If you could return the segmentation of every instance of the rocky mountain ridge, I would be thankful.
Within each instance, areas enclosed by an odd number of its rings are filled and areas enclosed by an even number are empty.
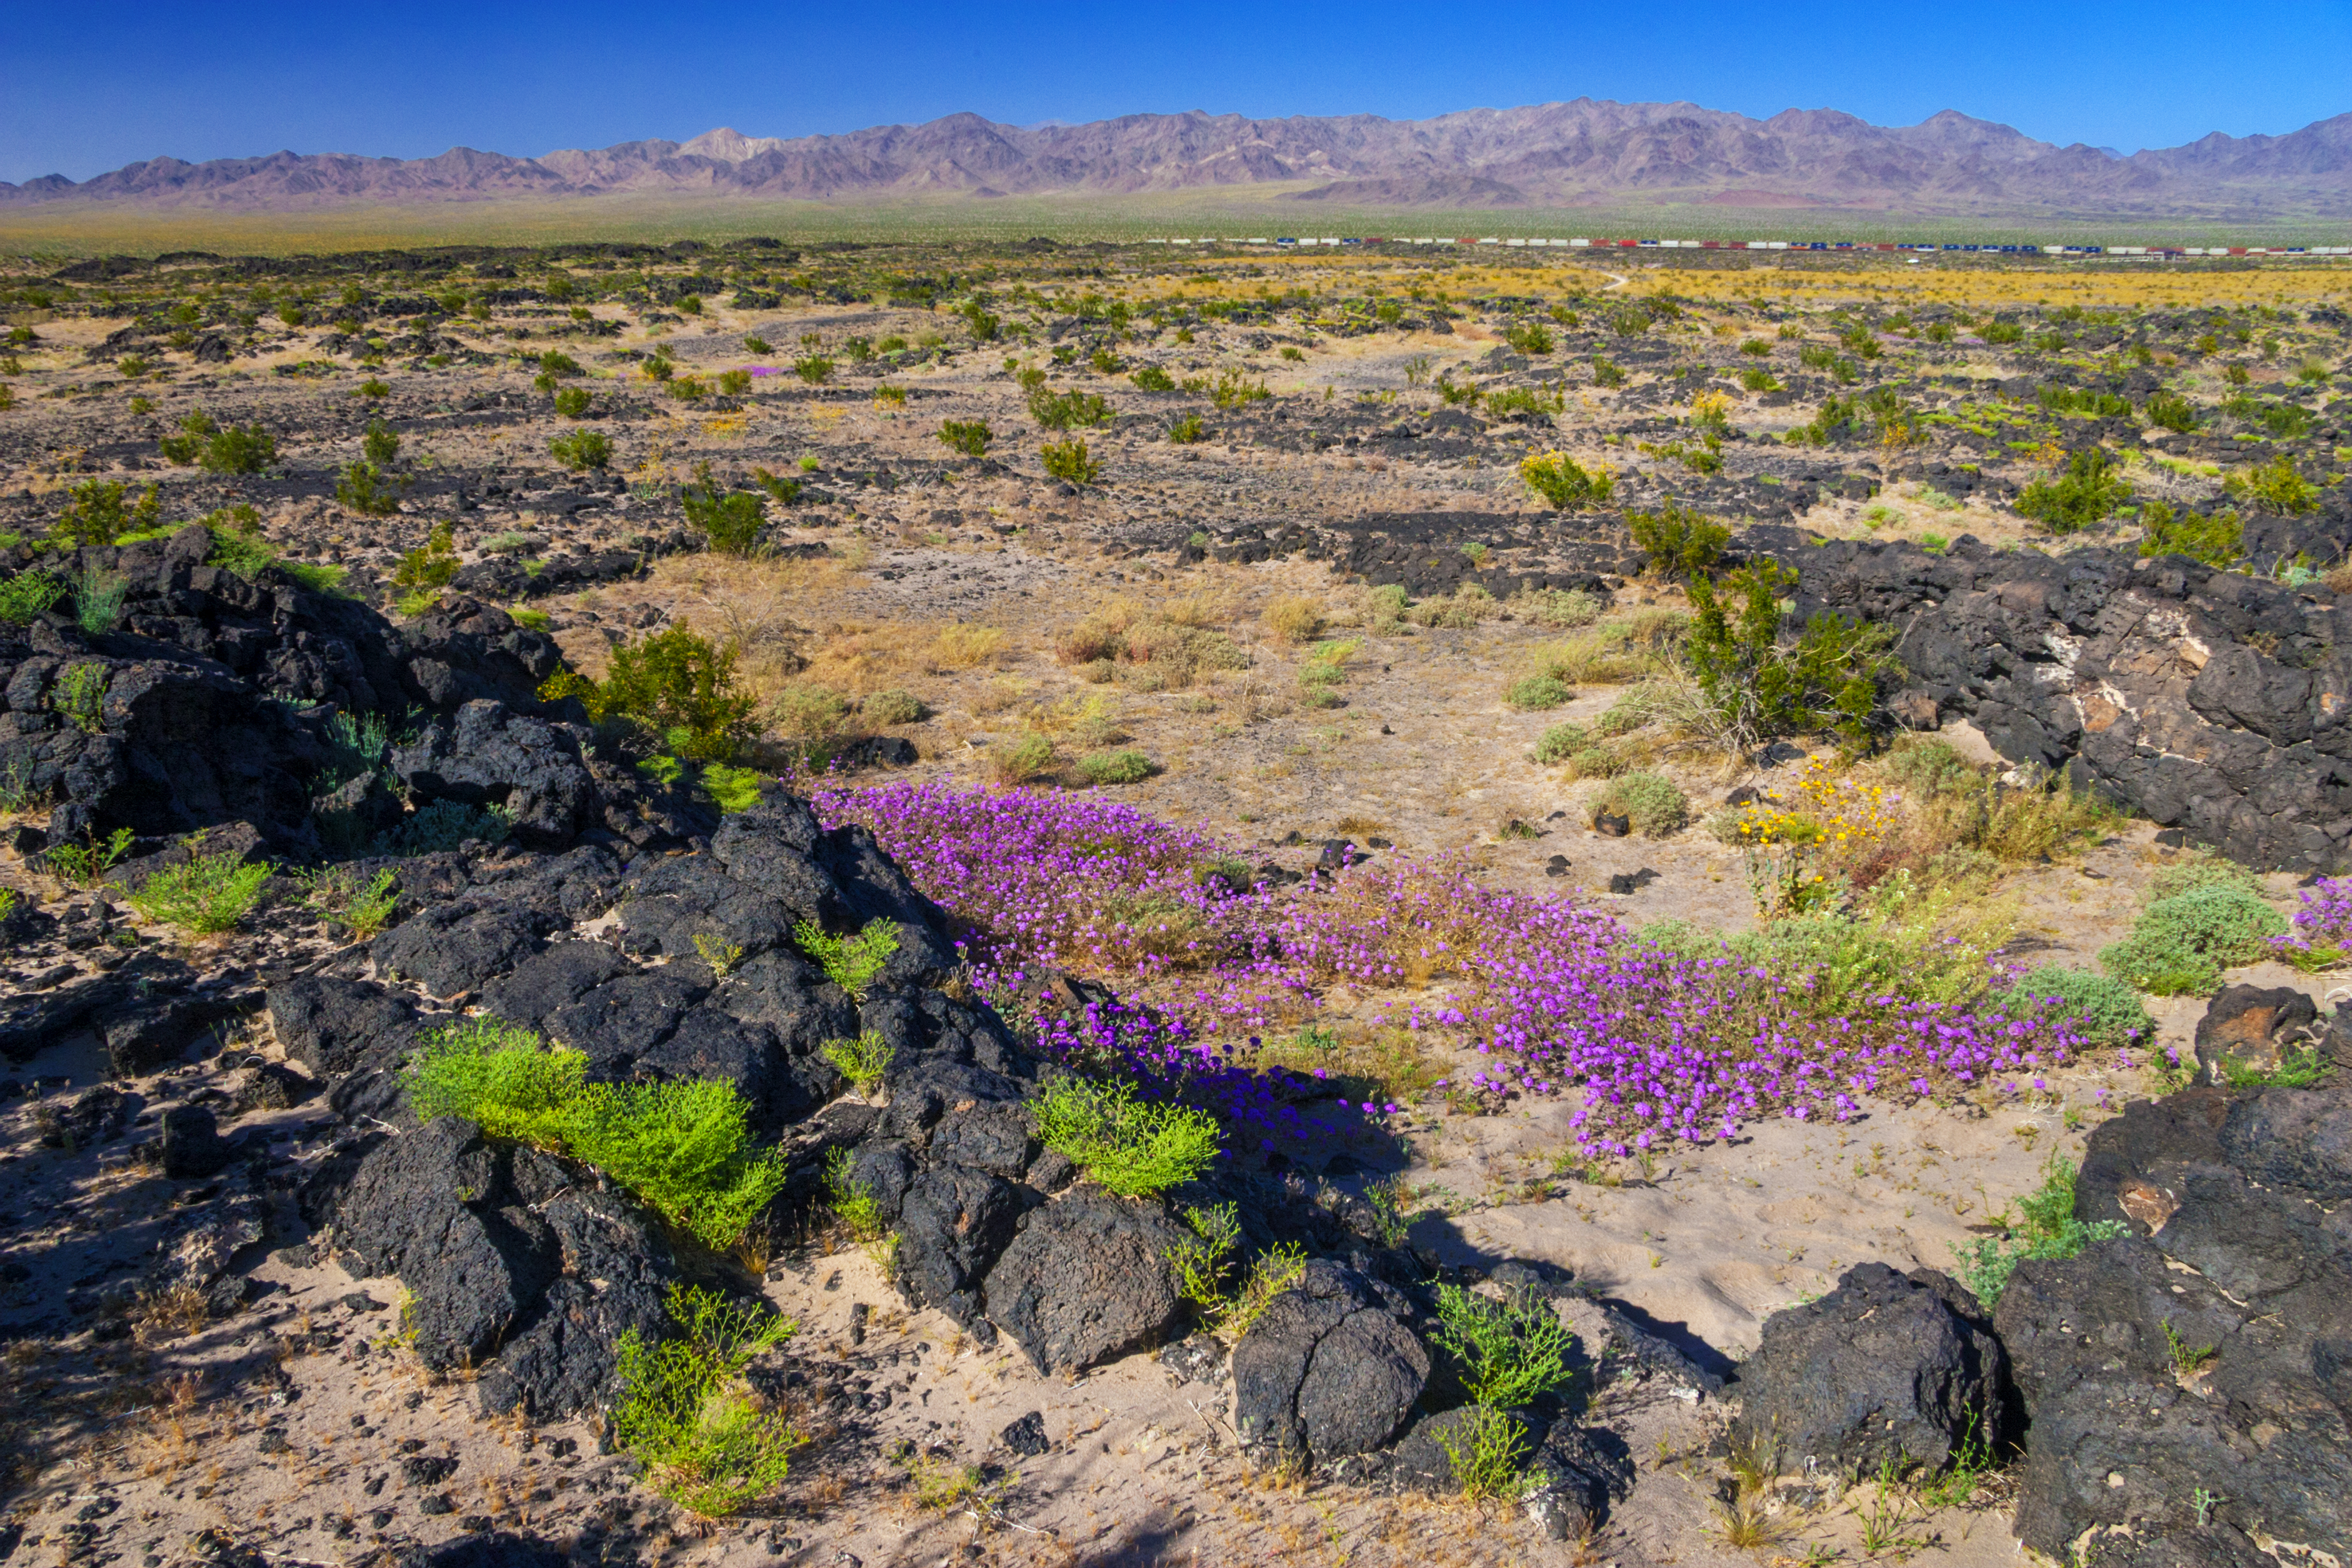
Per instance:
[[[1566,206],[1628,199],[1933,215],[1999,211],[2158,216],[2341,213],[2352,196],[2352,113],[2319,121],[2283,136],[2211,134],[2182,147],[2121,154],[2080,144],[2062,147],[1948,110],[1909,127],[1882,127],[1834,110],[1790,110],[1762,120],[1685,103],[1577,100],[1397,121],[1372,115],[1255,119],[1235,114],[1139,114],[1076,125],[1009,126],[965,111],[922,123],[782,140],[717,129],[683,142],[646,140],[523,158],[459,147],[425,160],[285,153],[193,163],[162,156],[77,183],[58,174],[0,187],[0,205],[72,200],[262,212],[352,203],[425,204],[522,196],[571,197],[630,193],[824,200],[1088,193],[1124,195],[1211,187],[1295,186],[1283,198],[1437,208]]]

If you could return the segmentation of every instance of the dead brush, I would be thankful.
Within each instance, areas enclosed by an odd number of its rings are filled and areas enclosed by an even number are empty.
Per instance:
[[[142,1294],[131,1315],[135,1333],[142,1345],[186,1336],[198,1331],[211,1320],[205,1292],[189,1284],[183,1283]]]

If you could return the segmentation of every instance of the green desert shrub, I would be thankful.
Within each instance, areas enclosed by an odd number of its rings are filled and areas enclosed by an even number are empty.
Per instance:
[[[1664,774],[1647,769],[1623,773],[1612,780],[1593,802],[1591,810],[1626,816],[1635,831],[1653,838],[1667,837],[1687,826],[1690,818],[1687,795]]]
[[[194,935],[208,935],[234,929],[254,907],[272,871],[266,862],[247,864],[238,851],[229,851],[199,856],[152,874],[127,900],[146,920],[176,926]]]
[[[1214,1118],[1203,1110],[1139,1101],[1130,1084],[1066,1076],[1049,1083],[1033,1106],[1041,1142],[1066,1156],[1089,1177],[1120,1196],[1143,1197],[1195,1178],[1217,1157],[1222,1132]]]
[[[562,417],[578,420],[587,416],[592,407],[592,398],[587,389],[580,387],[561,387],[555,392],[553,401],[554,411]]]
[[[609,437],[601,430],[576,428],[550,438],[547,449],[567,469],[577,471],[602,469],[609,466],[612,456],[612,445]]]
[[[947,420],[942,422],[937,437],[953,451],[962,456],[976,458],[984,457],[993,434],[984,421],[975,420],[969,421]]]
[[[579,698],[593,722],[632,729],[649,735],[677,755],[701,762],[730,762],[756,734],[757,697],[739,690],[736,679],[737,652],[730,647],[717,647],[682,624],[614,648],[605,679],[594,681],[572,670],[561,671],[541,686],[540,695],[548,700]]]
[[[260,473],[278,459],[274,438],[257,425],[221,429],[210,437],[197,461],[204,471],[226,475],[248,475]]]
[[[870,723],[887,726],[915,723],[924,719],[926,710],[921,701],[908,690],[894,688],[870,694],[862,700],[859,710]]]
[[[1100,461],[1091,456],[1085,440],[1044,443],[1040,449],[1041,461],[1047,476],[1075,485],[1093,485],[1100,479],[1102,469]]]
[[[626,1330],[616,1343],[615,1374],[622,1394],[612,1414],[613,1440],[637,1459],[656,1492],[691,1512],[711,1519],[735,1514],[784,1483],[792,1451],[807,1439],[787,1419],[755,1398],[740,1375],[753,1356],[789,1339],[798,1325],[699,1287],[672,1285],[666,1301],[676,1331],[649,1345],[636,1328]]]
[[[1519,475],[1528,487],[1556,510],[1580,510],[1602,504],[1613,495],[1614,479],[1604,466],[1589,470],[1567,454],[1556,451],[1527,457],[1520,464]]]
[[[861,1002],[897,951],[900,943],[895,921],[879,917],[846,937],[826,932],[814,921],[803,920],[793,930],[794,942],[808,957],[816,962],[831,982],[854,999]]]
[[[0,621],[20,626],[27,624],[47,610],[66,595],[68,589],[64,582],[47,573],[36,569],[23,572],[0,582]]]
[[[2147,907],[2126,939],[2100,952],[2099,962],[2116,979],[2155,994],[2205,994],[2220,986],[2223,969],[2257,961],[2270,952],[2269,938],[2285,933],[2289,924],[2281,913],[2244,887],[2209,884],[2160,899]]]
[[[1701,574],[1691,578],[1688,590],[1696,610],[1689,632],[1685,658],[1725,742],[1746,753],[1776,735],[1833,731],[1855,742],[1868,742],[1879,708],[1880,685],[1900,672],[1889,649],[1895,637],[1892,628],[1828,614],[1813,615],[1792,646],[1783,645],[1781,595],[1794,587],[1796,574],[1768,559],[1726,574],[1718,585]]]
[[[1523,710],[1543,710],[1563,706],[1574,698],[1574,689],[1549,674],[1535,674],[1517,679],[1507,689],[1505,700],[1510,707]]]
[[[1635,543],[1648,553],[1653,570],[1664,576],[1680,577],[1713,569],[1730,540],[1729,529],[1691,508],[1670,502],[1657,512],[1630,512],[1626,518]]]
[[[761,496],[751,492],[721,492],[712,487],[696,486],[684,489],[679,495],[690,527],[702,534],[712,552],[739,557],[750,555],[756,549],[765,519]]]
[[[2021,515],[2039,521],[2053,533],[2065,534],[2086,529],[2108,517],[2131,496],[2131,486],[2116,473],[2120,464],[2104,447],[2092,447],[2072,453],[2063,474],[2052,479],[2036,480],[2027,485],[2013,505]]]

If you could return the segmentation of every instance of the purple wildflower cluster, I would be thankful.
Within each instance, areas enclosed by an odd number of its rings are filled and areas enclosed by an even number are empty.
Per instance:
[[[2316,948],[2352,946],[2352,879],[2322,879],[2301,891],[2299,907],[2290,918],[2293,931],[2273,940],[2274,945],[2307,953]]]
[[[1612,917],[1564,899],[1491,888],[1458,858],[1391,858],[1290,897],[1201,874],[1232,852],[1213,840],[1092,796],[963,791],[938,782],[816,792],[823,820],[864,822],[922,889],[966,923],[965,950],[984,993],[1002,1002],[1018,995],[1029,964],[1051,964],[1118,983],[1152,1010],[1118,1005],[1043,1022],[1044,1044],[1065,1058],[1115,1064],[1244,1123],[1314,1131],[1296,1103],[1318,1092],[1310,1079],[1251,1069],[1259,1035],[1307,1016],[1333,987],[1408,992],[1446,980],[1449,993],[1399,1005],[1399,1025],[1466,1034],[1484,1059],[1469,1087],[1496,1096],[1581,1097],[1573,1119],[1582,1150],[1620,1157],[1668,1142],[1720,1139],[1763,1117],[1851,1119],[1864,1096],[1927,1096],[2041,1074],[2069,1062],[2084,1043],[2063,1018],[1878,996],[1853,1016],[1823,1016],[1800,984],[1725,956],[1694,956],[1637,938]],[[1345,1107],[1376,1116],[1394,1107]]]

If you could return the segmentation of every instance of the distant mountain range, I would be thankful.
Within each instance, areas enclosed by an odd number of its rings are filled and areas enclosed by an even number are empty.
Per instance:
[[[2007,212],[2074,216],[2352,217],[2352,112],[2277,137],[2210,135],[2186,146],[2125,155],[2080,144],[2060,147],[1948,110],[1911,127],[1880,127],[1838,110],[1788,110],[1763,121],[1686,104],[1579,100],[1400,121],[1367,115],[1263,120],[1194,112],[1016,128],[962,112],[917,126],[883,126],[832,137],[759,138],[719,128],[682,143],[658,139],[522,158],[461,148],[423,160],[292,153],[192,163],[163,156],[77,183],[56,175],[0,186],[0,205],[68,201],[249,212],[289,211],[346,204],[409,205],[506,198],[634,194],[868,202],[1053,195],[1129,195],[1215,187],[1282,200],[1372,207],[1538,208],[1661,202],[1943,215]]]

